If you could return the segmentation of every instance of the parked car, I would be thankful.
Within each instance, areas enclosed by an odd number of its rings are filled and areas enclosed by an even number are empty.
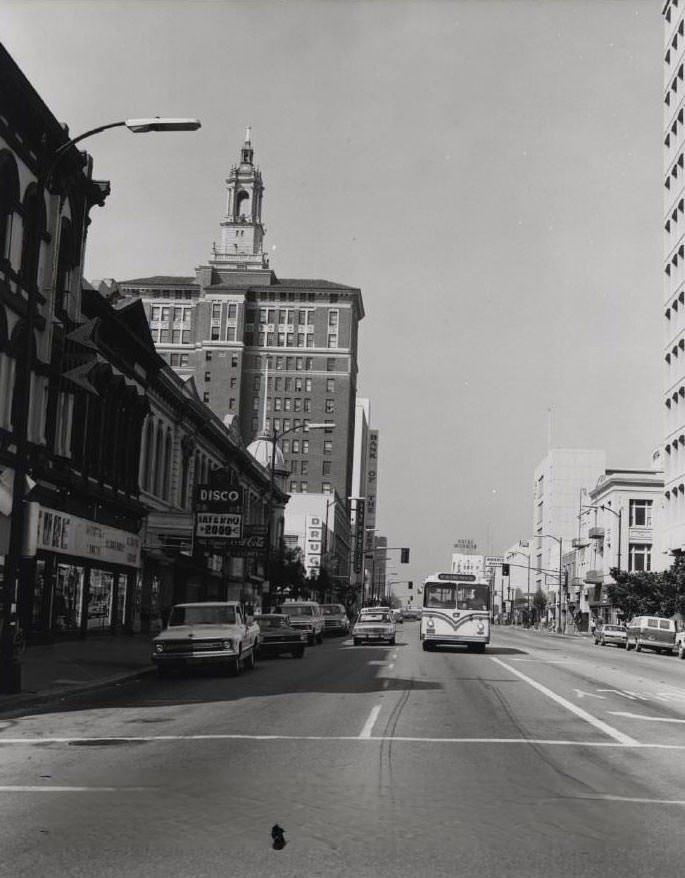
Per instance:
[[[289,652],[295,659],[304,657],[307,640],[307,635],[304,631],[296,629],[291,625],[289,616],[285,614],[263,614],[255,618],[260,630],[260,636],[258,649],[259,655],[277,655]]]
[[[160,676],[166,675],[170,670],[201,665],[219,666],[237,673],[244,667],[254,667],[260,631],[251,614],[239,602],[197,602],[173,605],[166,628],[152,640],[152,660],[156,665]]]
[[[392,617],[396,624],[403,624],[404,618],[401,609],[392,609]]]
[[[289,616],[291,625],[295,628],[306,632],[310,644],[323,642],[324,620],[320,604],[314,601],[301,600],[303,601],[286,601],[279,610]]]
[[[402,614],[405,620],[415,620],[420,618],[420,609],[412,607],[406,607],[402,609]]]
[[[355,646],[364,642],[385,641],[391,645],[395,644],[396,636],[396,626],[389,608],[367,608],[361,611],[353,627],[352,633]]]
[[[594,631],[594,644],[604,646],[608,644],[613,644],[624,648],[627,640],[627,630],[625,625],[604,623],[603,625],[597,625]]]
[[[676,648],[676,624],[673,619],[651,616],[639,616],[634,618],[627,623],[627,637],[625,647],[628,650],[634,647],[639,652],[644,647],[671,654]]]
[[[347,634],[349,631],[349,621],[344,606],[340,604],[321,604],[321,610],[323,615],[324,625],[324,633],[339,634]]]

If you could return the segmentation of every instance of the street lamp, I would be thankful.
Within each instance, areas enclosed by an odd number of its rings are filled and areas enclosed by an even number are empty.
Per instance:
[[[29,233],[30,258],[28,262],[31,269],[25,288],[27,299],[22,356],[17,358],[13,400],[13,440],[16,447],[9,540],[3,580],[3,623],[0,632],[0,692],[13,693],[21,691],[21,670],[14,651],[10,621],[16,612],[20,593],[20,574],[26,523],[26,509],[25,496],[28,472],[30,468],[28,430],[30,413],[34,350],[34,334],[37,306],[42,232],[46,193],[53,183],[53,175],[60,160],[76,143],[111,128],[126,127],[134,133],[197,130],[202,124],[196,119],[150,117],[118,121],[94,128],[66,141],[51,153],[47,154],[46,137],[43,138],[43,152],[39,159],[34,196],[33,228]]]
[[[518,555],[527,559],[527,609],[528,621],[530,621],[530,581],[531,567],[530,560],[531,562],[530,548],[527,541],[519,541],[519,545],[523,547],[528,547],[529,549],[528,553],[515,550],[507,552],[507,560],[511,557]],[[513,601],[512,603],[512,612],[513,610]],[[520,565],[512,565],[516,567]]]
[[[273,428],[270,438],[271,444],[270,486],[268,510],[267,533],[267,539],[265,555],[265,575],[267,579],[268,589],[266,596],[266,607],[262,612],[270,612],[273,593],[270,573],[272,545],[275,477],[275,468],[277,444],[284,436],[295,431],[300,430],[307,432],[314,430],[331,430],[335,427],[335,423],[305,423],[296,425],[280,432]]]
[[[547,534],[539,533],[534,535],[533,539],[544,538],[554,539],[559,545],[559,558],[558,581],[558,611],[556,625],[556,633],[562,633],[561,620],[562,594],[562,579],[563,575],[562,566],[563,542],[563,538]]]

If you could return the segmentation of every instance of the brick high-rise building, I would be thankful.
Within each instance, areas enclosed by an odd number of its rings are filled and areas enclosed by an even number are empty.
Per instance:
[[[245,443],[251,442],[262,430],[279,435],[289,431],[279,442],[289,474],[284,487],[291,493],[305,492],[351,494],[357,373],[358,322],[365,316],[360,289],[324,280],[278,278],[270,268],[264,244],[262,175],[254,160],[249,128],[237,164],[232,167],[226,181],[226,212],[220,223],[220,241],[213,245],[209,262],[196,268],[195,277],[154,276],[115,283],[114,294],[122,298],[139,297],[143,300],[157,350],[182,377],[194,380],[199,394],[218,416],[237,427]],[[334,423],[330,431],[307,432],[295,429],[308,423]]]

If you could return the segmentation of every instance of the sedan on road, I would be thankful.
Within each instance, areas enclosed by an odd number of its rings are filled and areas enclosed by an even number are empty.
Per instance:
[[[274,656],[288,652],[293,658],[300,658],[304,656],[307,639],[307,633],[291,627],[289,615],[281,614],[264,614],[256,617],[256,621],[260,628],[259,655],[270,655]]]
[[[595,627],[594,636],[595,645],[599,645],[604,646],[608,644],[613,644],[625,648],[627,637],[627,631],[625,625],[615,624],[603,624],[605,625]]]
[[[364,642],[374,642],[385,641],[391,645],[395,645],[396,633],[396,625],[392,617],[390,610],[386,608],[381,611],[373,611],[367,607],[357,618],[352,631],[354,644],[358,645]]]
[[[322,604],[321,607],[324,619],[324,633],[346,635],[349,631],[349,621],[344,606],[340,604]]]

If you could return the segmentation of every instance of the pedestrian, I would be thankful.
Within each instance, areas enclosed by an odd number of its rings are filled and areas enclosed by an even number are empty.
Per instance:
[[[596,619],[593,615],[590,619],[590,633],[593,635],[596,627]]]

